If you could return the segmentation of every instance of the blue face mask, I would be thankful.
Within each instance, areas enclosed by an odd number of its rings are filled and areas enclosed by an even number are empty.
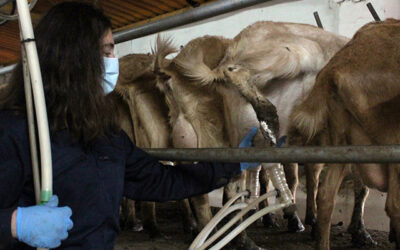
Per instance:
[[[104,57],[104,66],[105,72],[103,76],[103,81],[102,83],[105,95],[106,94],[108,94],[114,90],[117,83],[119,72],[119,65],[118,58],[114,58]]]

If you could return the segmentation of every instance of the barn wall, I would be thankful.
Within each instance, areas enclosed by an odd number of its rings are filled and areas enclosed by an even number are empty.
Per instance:
[[[396,0],[373,0],[369,1],[351,0],[278,0],[247,8],[242,10],[201,21],[160,33],[164,36],[172,36],[175,46],[184,45],[189,41],[197,37],[205,35],[219,35],[232,38],[240,32],[245,27],[257,21],[262,20],[282,21],[304,23],[315,25],[316,23],[313,16],[313,12],[318,11],[323,25],[326,30],[346,36],[351,37],[357,29],[366,23],[373,21],[373,17],[369,12],[366,6],[368,2],[372,3],[381,19],[385,19],[391,17],[396,18],[400,18],[400,1]],[[366,214],[365,221],[367,228],[388,231],[389,227],[389,221],[384,211],[384,206],[386,195],[376,191],[371,191],[370,196],[367,202],[365,209]],[[338,199],[333,220],[333,224],[343,221],[346,226],[349,222],[352,211],[353,203],[353,192],[351,188],[347,187],[342,190]],[[151,52],[151,47],[155,40],[156,35],[150,35],[145,37],[122,43],[117,45],[116,54],[120,57],[132,53],[147,53]],[[304,218],[305,204],[305,194],[300,190],[298,196],[298,206],[302,218]]]
[[[400,1],[396,0],[374,0],[370,1],[348,0],[276,0],[244,9],[177,28],[167,31],[161,32],[162,35],[172,37],[176,46],[184,45],[189,41],[197,37],[205,35],[219,35],[232,38],[236,35],[244,28],[257,21],[264,20],[280,21],[304,23],[315,25],[316,23],[312,13],[318,11],[325,30],[351,37],[358,28],[368,22],[374,21],[365,4],[371,2],[375,8],[379,16],[383,19],[391,17],[400,18]],[[117,45],[117,55],[120,57],[130,53],[147,53],[151,51],[151,47],[155,40],[155,34],[122,43]]]

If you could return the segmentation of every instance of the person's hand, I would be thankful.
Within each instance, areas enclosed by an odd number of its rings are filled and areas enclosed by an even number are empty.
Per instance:
[[[18,207],[17,213],[16,224],[17,237],[19,241],[21,241],[33,247],[46,248],[55,248],[61,245],[61,241],[68,237],[68,231],[73,227],[73,223],[70,218],[72,212],[70,208],[66,206],[64,207],[58,207],[58,197],[54,194],[49,201],[49,202],[44,205],[39,205],[27,207]]]
[[[253,145],[252,141],[258,130],[258,127],[254,126],[243,139],[239,145],[239,149],[240,148],[252,147]],[[241,170],[243,171],[249,168],[256,167],[260,165],[260,163],[256,163],[252,162],[252,163],[245,162],[241,162],[240,165]]]

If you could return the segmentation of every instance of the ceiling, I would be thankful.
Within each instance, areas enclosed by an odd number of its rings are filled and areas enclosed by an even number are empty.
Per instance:
[[[210,2],[215,0],[91,0],[82,0],[82,2],[89,2],[101,7],[104,11],[106,15],[110,17],[112,21],[112,27],[114,32],[143,24],[148,22],[179,13],[191,8],[196,7],[206,2]],[[20,50],[18,21],[8,21],[0,26],[0,67],[15,63],[19,59]],[[34,26],[40,20],[41,16],[49,10],[53,6],[61,2],[65,2],[65,0],[39,0],[31,12],[31,17]],[[10,13],[13,7],[11,3],[0,8],[1,13]]]

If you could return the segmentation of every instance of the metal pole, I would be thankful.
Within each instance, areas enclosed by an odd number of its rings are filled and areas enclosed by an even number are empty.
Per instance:
[[[366,5],[368,8],[375,21],[381,21],[381,20],[374,8],[372,4],[371,3],[367,3]]]
[[[13,1],[14,0],[0,0],[0,8],[5,5]]]
[[[322,29],[323,29],[323,26],[318,13],[317,11],[313,13],[315,19],[318,27]]]
[[[159,20],[154,21],[128,30],[118,31],[113,34],[115,42],[118,43],[123,42],[155,33],[179,26],[191,23],[233,11],[252,6],[258,4],[266,2],[272,0],[221,0],[203,5],[176,15],[172,16]]]
[[[265,148],[225,148],[203,149],[145,149],[149,154],[161,160],[197,161],[239,162],[248,162],[285,163],[295,162],[302,163],[400,163],[400,145],[386,145],[382,146],[340,146],[318,147],[314,146],[300,147],[289,147],[277,148],[273,147]]]
[[[16,66],[16,64],[12,64],[14,65],[5,66],[7,67],[0,68],[0,75],[8,73],[14,70]]]
[[[224,14],[233,11],[272,0],[220,0],[215,2],[204,5],[167,18],[158,20],[150,23],[127,30],[120,31],[113,33],[115,43],[119,43],[152,34],[172,28],[194,22],[198,21],[218,15]],[[10,72],[15,68],[15,64],[0,69],[0,75]]]

